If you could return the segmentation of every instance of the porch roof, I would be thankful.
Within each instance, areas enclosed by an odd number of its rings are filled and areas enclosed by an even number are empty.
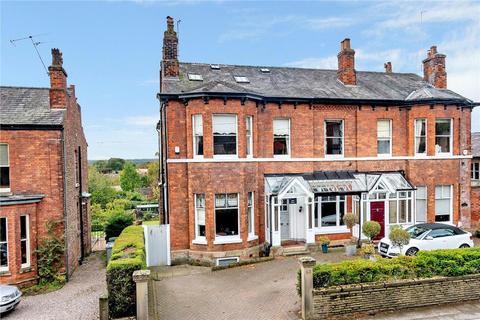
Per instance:
[[[317,171],[309,173],[287,174],[265,174],[265,192],[268,194],[281,194],[293,179],[297,179],[311,191],[316,194],[353,194],[368,193],[374,191],[383,191],[393,193],[399,191],[412,190],[416,189],[408,181],[401,172],[366,172],[344,171]]]

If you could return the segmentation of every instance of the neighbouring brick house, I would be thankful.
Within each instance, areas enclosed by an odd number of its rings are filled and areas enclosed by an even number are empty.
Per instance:
[[[67,74],[63,67],[62,53],[57,49],[52,49],[52,64],[49,68],[50,88],[11,87],[5,86],[0,87],[0,209],[0,283],[26,285],[34,283],[37,279],[37,257],[36,250],[48,231],[47,224],[58,223],[53,232],[64,240],[65,249],[63,270],[68,278],[90,250],[90,220],[87,178],[87,144],[81,123],[81,108],[75,95],[75,87],[71,85],[67,87]]]
[[[473,157],[471,167],[471,192],[472,222],[473,226],[480,230],[480,132],[472,133],[472,155]]]
[[[471,144],[470,138],[471,112],[476,103],[447,89],[445,58],[433,45],[423,63],[424,77],[409,73],[393,73],[391,63],[385,63],[385,72],[362,72],[355,69],[355,53],[348,38],[341,42],[337,70],[304,69],[300,68],[183,63],[177,60],[178,42],[172,18],[168,17],[164,36],[159,98],[160,102],[161,158],[161,184],[164,191],[161,197],[170,226],[172,260],[188,258],[214,261],[223,258],[241,259],[258,255],[261,244],[270,243],[276,251],[293,241],[313,245],[321,235],[334,240],[348,239],[351,235],[341,219],[346,212],[355,212],[360,218],[360,224],[370,220],[377,220],[382,226],[381,236],[388,233],[389,226],[396,224],[408,226],[416,222],[435,221],[455,224],[467,228],[471,228],[470,181]],[[358,236],[359,225],[352,231]]]

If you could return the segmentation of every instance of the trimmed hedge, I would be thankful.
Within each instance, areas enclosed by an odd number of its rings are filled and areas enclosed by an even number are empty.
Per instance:
[[[132,276],[134,271],[146,268],[146,257],[143,232],[143,227],[139,226],[130,226],[125,228],[116,240],[112,249],[112,254],[109,262],[107,266],[107,283],[110,317],[117,318],[131,316],[135,316],[136,312],[136,286]]]
[[[376,261],[361,259],[346,261],[337,263],[317,264],[313,269],[313,288],[319,288],[333,286],[396,280],[401,279],[429,278],[439,276],[447,277],[452,276],[458,276],[474,274],[480,274],[480,248],[467,248],[463,249],[457,249],[426,251],[420,251],[417,256],[411,257],[403,256],[391,259],[380,259]],[[300,272],[297,273],[297,289],[300,294]]]

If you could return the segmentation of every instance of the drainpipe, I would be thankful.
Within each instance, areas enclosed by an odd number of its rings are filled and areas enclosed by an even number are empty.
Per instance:
[[[158,142],[159,146],[158,150],[159,154],[159,182],[160,192],[162,192],[163,198],[162,212],[163,218],[161,222],[165,224],[169,224],[168,199],[168,170],[166,164],[166,149],[167,145],[166,136],[166,118],[165,113],[166,109],[166,103],[161,101],[159,94],[157,97],[160,101],[160,110],[159,114],[160,116],[158,124],[157,122]]]
[[[82,147],[78,146],[77,163],[79,176],[78,179],[79,179],[78,184],[79,182],[79,192],[78,196],[80,220],[80,240],[81,248],[80,252],[81,254],[79,262],[79,265],[82,265],[84,258],[85,254],[84,249],[84,227],[83,222],[84,224],[83,217],[83,203],[82,192],[83,188],[82,179],[82,163],[81,148]]]
[[[68,225],[67,202],[67,192],[66,169],[66,151],[65,134],[64,127],[62,127],[61,132],[62,149],[63,165],[63,182],[64,186],[63,187],[64,217],[64,230],[65,254],[64,252],[65,259],[66,281],[69,282],[69,275],[68,252],[68,228],[67,230]]]

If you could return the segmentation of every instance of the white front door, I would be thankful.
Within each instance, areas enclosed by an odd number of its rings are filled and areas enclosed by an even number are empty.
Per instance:
[[[289,210],[285,210],[287,211],[281,211],[280,214],[280,219],[281,235],[281,239],[284,240],[291,239],[290,232],[290,219]]]
[[[292,211],[294,212],[295,226],[295,233],[294,238],[298,240],[304,240],[306,237],[306,210],[305,206],[301,203],[297,202],[297,204],[293,206]]]

